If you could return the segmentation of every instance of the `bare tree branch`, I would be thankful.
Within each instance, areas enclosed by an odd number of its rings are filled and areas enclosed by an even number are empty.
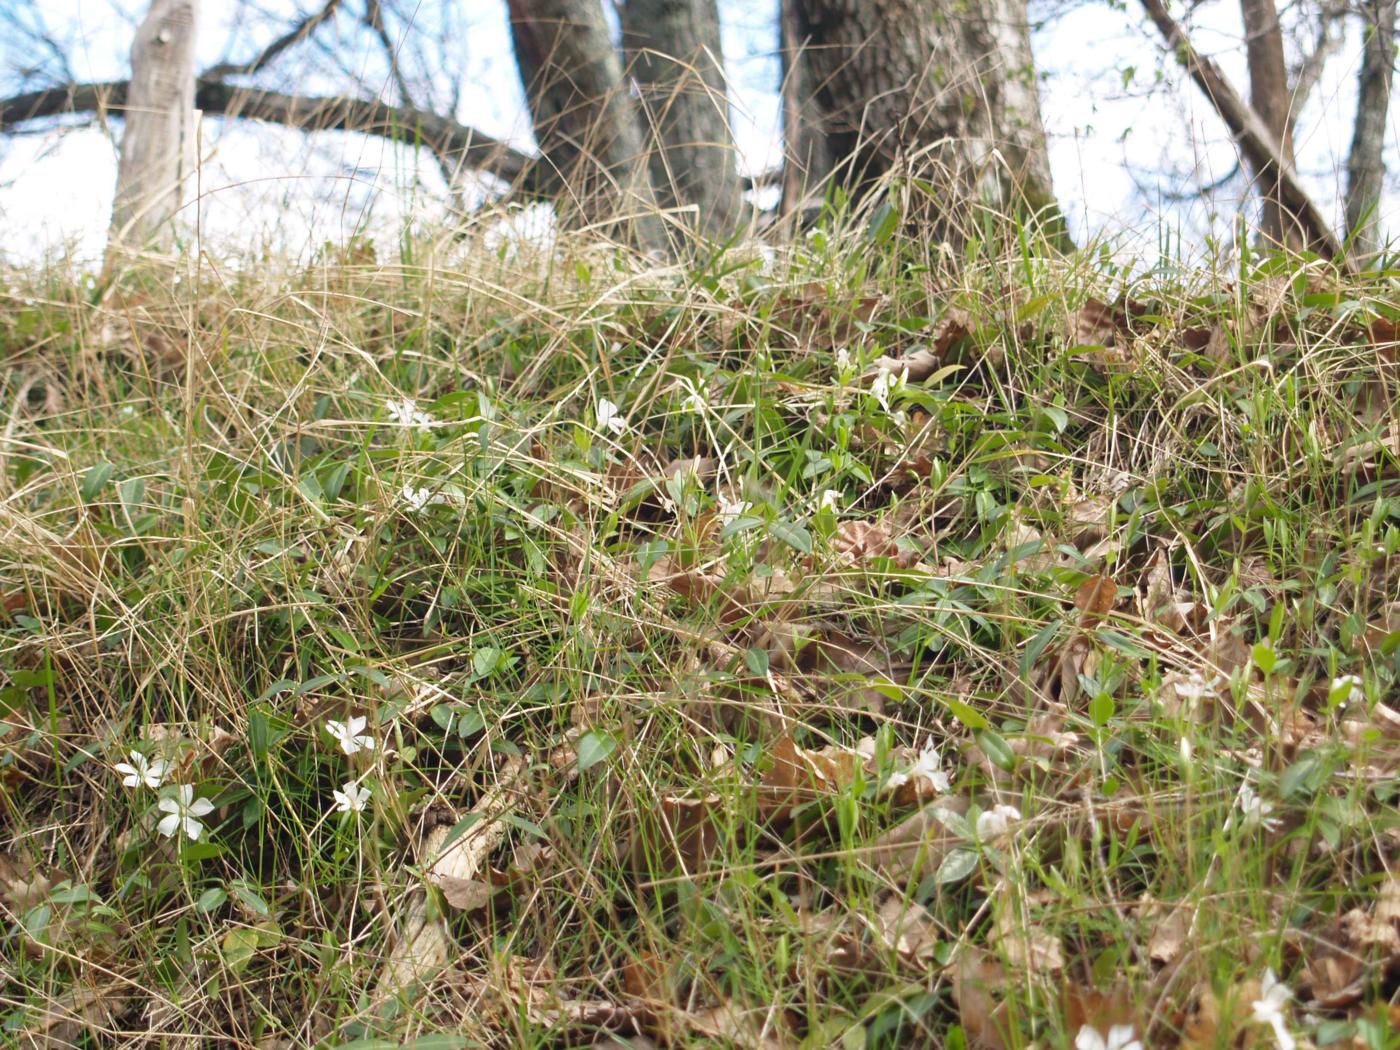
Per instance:
[[[1277,180],[1279,199],[1299,227],[1308,244],[1320,253],[1345,265],[1341,244],[1317,205],[1302,187],[1291,165],[1280,155],[1277,143],[1257,113],[1241,98],[1216,64],[1196,51],[1183,29],[1171,16],[1161,0],[1140,0],[1142,6],[1183,67],[1206,95],[1235,139],[1250,167]]]
[[[233,75],[252,75],[264,68],[285,51],[306,39],[322,24],[332,18],[342,0],[327,0],[321,8],[306,17],[263,49],[261,53],[247,63],[221,63],[206,70],[200,75],[202,79],[214,80]]]
[[[543,190],[538,160],[495,138],[439,114],[359,98],[302,96],[230,85],[223,81],[199,78],[194,105],[208,115],[264,121],[306,131],[336,130],[372,135],[407,144],[421,144],[435,152],[458,157],[465,168],[483,172],[515,185],[518,190],[534,196]],[[0,133],[8,133],[29,122],[64,115],[90,113],[121,113],[126,104],[128,81],[65,85],[0,99]]]
[[[1327,63],[1335,56],[1343,43],[1344,35],[1342,31],[1347,10],[1346,0],[1325,0],[1317,14],[1317,39],[1314,47],[1304,55],[1292,75],[1291,102],[1291,119],[1295,121],[1316,88]]]

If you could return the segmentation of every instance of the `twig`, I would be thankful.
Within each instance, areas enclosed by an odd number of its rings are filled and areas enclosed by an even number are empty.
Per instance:
[[[322,24],[331,18],[342,0],[327,0],[322,8],[306,17],[266,47],[251,61],[244,63],[220,63],[204,71],[200,76],[204,79],[216,80],[231,75],[252,75],[264,68],[283,52],[306,39]]]

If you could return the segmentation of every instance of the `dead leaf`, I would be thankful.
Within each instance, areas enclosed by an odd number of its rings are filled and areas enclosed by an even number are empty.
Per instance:
[[[1007,907],[1000,911],[988,938],[989,946],[995,947],[1001,957],[1014,969],[1040,975],[1057,973],[1065,969],[1060,939],[1033,922],[1027,923],[1014,909]]]
[[[906,880],[916,871],[924,875],[933,873],[952,850],[966,843],[966,837],[962,830],[969,805],[966,799],[955,796],[941,799],[924,807],[878,836],[872,843],[866,859],[872,868],[896,880]]]
[[[971,945],[964,945],[959,951],[953,965],[952,991],[963,1029],[971,1046],[985,1050],[1006,1050],[1009,1035],[1006,1004],[998,1000],[998,994],[1008,986],[1006,976],[1000,964],[986,951]]]
[[[661,875],[679,867],[683,873],[692,876],[700,873],[719,843],[720,822],[723,814],[723,800],[717,793],[698,797],[667,795],[662,797],[655,809],[643,814],[632,844],[632,866],[639,875]]]
[[[1180,902],[1167,907],[1152,901],[1151,907],[1143,917],[1153,924],[1147,947],[1148,957],[1156,964],[1165,966],[1175,962],[1182,952],[1193,920],[1194,910],[1187,902]]]
[[[1080,626],[1086,628],[1092,627],[1112,610],[1117,598],[1117,585],[1112,577],[1105,575],[1097,575],[1088,578],[1080,584],[1075,593],[1074,604],[1080,611]]]

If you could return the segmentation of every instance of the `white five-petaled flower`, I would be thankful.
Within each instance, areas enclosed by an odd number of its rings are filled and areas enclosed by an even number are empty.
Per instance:
[[[818,506],[818,510],[829,510],[834,513],[839,510],[842,497],[842,493],[838,490],[832,489],[827,489],[822,491],[819,497]]]
[[[1084,1023],[1077,1034],[1074,1045],[1077,1050],[1143,1050],[1143,1045],[1136,1035],[1133,1025],[1111,1025],[1106,1038],[1098,1029]]]
[[[157,832],[166,837],[171,837],[181,830],[191,840],[198,840],[203,830],[203,825],[199,819],[214,810],[212,802],[208,798],[193,799],[194,788],[189,785],[179,785],[176,790],[177,796],[160,800],[157,808],[166,815],[157,823]]]
[[[718,499],[718,516],[721,522],[727,524],[750,510],[752,506],[751,502],[738,499],[733,499],[720,495]]]
[[[1349,704],[1359,703],[1365,701],[1365,695],[1363,689],[1363,679],[1356,675],[1343,675],[1332,680],[1328,697],[1341,696],[1336,705],[1343,708]]]
[[[418,408],[415,401],[410,398],[406,398],[401,401],[391,399],[386,402],[386,410],[392,423],[405,427],[416,427],[422,432],[427,432],[432,423],[432,417]]]
[[[1197,702],[1207,697],[1217,697],[1219,693],[1219,688],[1223,681],[1218,675],[1208,681],[1199,671],[1193,671],[1188,678],[1182,681],[1177,681],[1174,686],[1177,696],[1183,700]]]
[[[998,804],[991,809],[978,814],[975,827],[978,839],[984,841],[1004,835],[1013,823],[1021,820],[1022,816],[1018,808],[1008,804]]]
[[[169,770],[169,764],[162,759],[150,763],[142,753],[133,750],[129,754],[131,763],[119,763],[114,766],[115,772],[122,775],[124,787],[135,788],[144,784],[147,788],[156,789],[162,785]]]
[[[623,433],[627,428],[627,419],[616,404],[605,398],[601,398],[597,401],[595,413],[599,429],[608,429],[617,434]]]
[[[1281,820],[1269,816],[1275,806],[1260,796],[1247,781],[1242,783],[1237,795],[1236,802],[1243,816],[1242,826],[1246,831],[1262,827],[1268,832],[1275,832],[1280,825]],[[1225,822],[1224,830],[1229,830],[1233,823],[1233,816]]]
[[[332,791],[337,810],[344,813],[361,812],[365,807],[371,796],[370,790],[357,784],[351,780],[342,785],[342,789]]]
[[[376,746],[373,737],[362,734],[367,724],[367,718],[363,716],[353,716],[345,722],[328,720],[325,725],[326,730],[335,737],[342,751],[347,755],[353,755],[362,750],[373,750]]]
[[[411,513],[419,513],[429,506],[445,502],[440,494],[435,494],[425,487],[416,488],[409,484],[405,484],[400,493],[403,502],[407,510]]]
[[[1283,1009],[1292,996],[1291,991],[1279,980],[1271,969],[1266,969],[1261,984],[1261,997],[1252,1003],[1252,1020],[1257,1023],[1269,1025],[1273,1030],[1279,1050],[1295,1050],[1296,1041],[1287,1028]]]
[[[688,392],[681,405],[683,411],[698,414],[703,414],[707,407],[707,403],[704,391],[692,380],[687,377],[682,377],[681,383]]]
[[[871,385],[870,394],[880,405],[883,411],[890,412],[890,396],[903,387],[907,381],[908,371],[907,366],[897,378],[887,366],[881,366],[880,370]]]
[[[912,780],[925,779],[937,793],[947,793],[950,789],[950,781],[948,775],[941,769],[941,758],[931,737],[926,743],[915,762],[907,771],[894,773],[886,781],[887,788],[895,789]]]

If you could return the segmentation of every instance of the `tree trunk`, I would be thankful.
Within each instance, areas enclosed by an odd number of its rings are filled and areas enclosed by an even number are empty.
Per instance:
[[[730,124],[717,0],[627,0],[622,12],[622,38],[629,71],[639,90],[645,132],[649,129],[648,169],[658,203],[667,208],[694,208],[692,226],[710,237],[726,237],[743,222],[745,208]]]
[[[1379,209],[1384,173],[1383,146],[1392,85],[1398,0],[1367,0],[1362,6],[1366,20],[1364,53],[1359,79],[1359,89],[1353,136],[1348,159],[1348,179],[1345,205],[1348,230],[1360,254],[1373,253],[1380,247]]]
[[[1053,204],[1048,156],[1031,59],[1025,0],[988,0],[972,5],[959,0],[795,0],[794,33],[807,46],[803,52],[823,132],[842,171],[842,180],[859,192],[901,165],[933,179],[946,203],[983,197],[1000,206],[1028,203],[1036,209]]]
[[[780,51],[782,62],[781,92],[784,154],[780,212],[784,215],[801,215],[814,207],[834,164],[830,146],[824,132],[821,112],[816,101],[809,60],[806,53],[811,41],[802,33],[801,0],[780,0]]]
[[[132,75],[128,93],[108,251],[121,248],[167,250],[174,241],[174,222],[194,171],[194,127],[196,0],[154,0],[137,32],[131,51]]]
[[[1292,105],[1284,56],[1283,37],[1274,0],[1241,0],[1250,86],[1250,103],[1270,135],[1277,153],[1291,166],[1294,162],[1292,131]],[[1262,200],[1260,231],[1265,239],[1277,245],[1299,244],[1302,240],[1282,201],[1282,193],[1276,175],[1256,168],[1253,175]]]
[[[613,46],[599,0],[508,0],[514,49],[537,141],[555,191],[559,219],[567,225],[595,224],[646,249],[662,249],[666,243],[643,153],[637,109],[624,84],[620,58]]]

